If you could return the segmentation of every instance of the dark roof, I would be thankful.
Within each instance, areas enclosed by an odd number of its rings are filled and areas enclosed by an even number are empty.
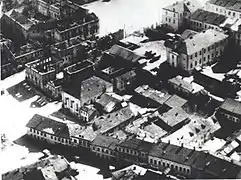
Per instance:
[[[129,139],[119,144],[120,147],[123,147],[136,150],[141,151],[148,152],[150,151],[152,147],[152,143],[146,142],[146,141],[134,138],[130,138],[132,139]]]
[[[181,147],[167,143],[162,142],[157,145],[154,145],[151,150],[150,153],[151,156],[158,157],[186,165],[198,170],[204,171],[201,176],[205,177],[204,173],[212,177],[221,178],[236,178],[239,174],[241,170],[240,166],[237,165],[209,154],[204,152],[192,150],[185,147]]]
[[[109,51],[110,54],[123,59],[131,62],[136,62],[140,59],[143,58],[132,51],[128,49],[118,45],[113,45]]]
[[[80,99],[80,93],[81,87],[81,83],[77,81],[71,81],[71,82],[63,86],[63,92],[67,92],[65,93],[69,94],[74,97],[78,99]]]
[[[34,129],[39,131],[43,131],[47,132],[56,136],[67,138],[70,136],[68,130],[68,128],[65,123],[60,122],[37,114],[35,114],[32,118],[27,124],[26,127]]]
[[[221,24],[226,20],[226,17],[222,15],[217,14],[212,12],[206,11],[202,9],[200,9],[196,10],[191,16],[191,19],[194,20],[200,21],[203,22],[210,24],[219,26]]]
[[[119,140],[110,136],[100,135],[98,135],[94,140],[92,143],[92,145],[99,146],[113,150],[115,149],[117,143],[118,145],[119,141]]]
[[[222,109],[234,114],[241,115],[241,102],[239,102],[235,100],[228,98],[227,98],[220,107],[220,109]]]

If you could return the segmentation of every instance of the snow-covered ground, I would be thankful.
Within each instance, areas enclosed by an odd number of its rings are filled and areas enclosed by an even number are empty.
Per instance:
[[[143,29],[145,27],[150,27],[153,25],[160,24],[161,20],[161,16],[162,8],[168,5],[181,0],[112,0],[109,2],[103,2],[100,0],[84,6],[86,8],[95,13],[99,17],[100,21],[100,36],[106,35],[111,32],[114,32],[120,29],[125,29],[127,34],[129,34],[135,31]],[[198,0],[203,6],[207,0]]]
[[[3,149],[0,155],[1,162],[7,162],[5,163],[1,163],[1,173],[3,173],[16,168],[20,166],[26,165],[34,162],[38,160],[38,158],[42,156],[42,153],[30,152],[28,148],[17,144],[14,144],[13,141],[19,138],[25,134],[26,130],[25,125],[31,118],[35,113],[38,113],[47,116],[57,110],[61,107],[61,103],[55,104],[55,102],[46,105],[40,108],[30,108],[30,104],[38,98],[39,96],[36,95],[29,99],[21,102],[16,99],[8,93],[7,89],[19,83],[24,80],[24,71],[11,76],[0,82],[0,89],[4,90],[5,94],[0,97],[1,120],[0,133],[4,133],[9,141],[8,146]],[[21,97],[21,94],[17,95]]]

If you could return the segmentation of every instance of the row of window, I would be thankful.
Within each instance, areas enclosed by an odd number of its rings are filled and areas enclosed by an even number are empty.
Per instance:
[[[222,14],[226,14],[226,10],[225,9],[223,13],[223,11],[222,7],[223,8],[222,6],[220,9],[217,7],[216,6],[215,10],[218,14],[221,13]],[[236,17],[236,12],[232,11],[228,11],[227,15],[229,16]],[[238,13],[237,11],[237,16],[239,14],[240,19],[241,17],[241,13]],[[212,8],[214,11],[214,6]]]
[[[174,170],[182,172],[188,174],[190,173],[190,169],[183,167],[175,165],[165,162],[158,161],[154,159],[155,160],[151,159],[150,160],[150,164],[152,164],[158,166],[168,167]]]
[[[116,152],[108,150],[108,149],[101,148],[97,147],[98,148],[92,147],[93,150],[96,151],[108,154],[115,156],[116,156]]]
[[[171,21],[174,25],[176,22],[174,18],[172,22],[171,19],[172,18],[166,18],[166,22],[167,22],[171,23]]]
[[[191,21],[191,25],[193,25],[197,27],[198,28],[202,29],[202,24],[201,22]],[[213,29],[218,30],[219,28],[218,27],[214,28],[213,25],[210,25],[204,24],[204,27],[203,28],[206,29]]]
[[[50,135],[50,139],[64,143],[71,144],[71,140],[65,139],[58,137]],[[30,133],[31,132],[43,137],[47,137],[47,134],[43,132],[32,129],[30,129]],[[73,141],[77,143],[77,141],[75,140]]]

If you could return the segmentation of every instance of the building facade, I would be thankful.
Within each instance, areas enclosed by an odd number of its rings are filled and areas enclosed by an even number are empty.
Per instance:
[[[52,81],[56,79],[56,75],[55,64],[52,63],[52,59],[50,58],[46,58],[48,59],[40,59],[26,64],[26,73],[25,71],[26,76],[26,80],[42,90],[45,90],[45,87],[48,82],[52,80]]]
[[[190,21],[190,26],[189,26],[191,30],[198,31],[200,32],[201,31],[209,29],[214,29],[218,31],[222,31],[222,28],[219,26],[227,19],[225,16],[215,13],[207,11],[201,9],[197,9],[191,16]]]
[[[194,1],[189,1],[183,0],[185,1],[180,1],[173,3],[173,4],[163,8],[162,11],[162,24],[167,25],[167,26],[172,28],[175,31],[179,30],[182,27],[188,24],[191,14],[200,6]]]
[[[167,62],[173,67],[178,68],[185,71],[190,73],[191,72],[197,67],[201,67],[214,62],[216,58],[222,55],[228,43],[228,37],[230,37],[222,32],[221,32],[211,29],[207,30],[199,33],[184,40],[181,39],[177,40],[168,40],[165,44],[167,48]]]
[[[226,0],[228,1],[220,0],[211,0],[207,1],[205,6],[205,10],[216,13],[222,15],[223,15],[229,18],[241,18],[241,10],[240,12],[241,3],[240,1]]]

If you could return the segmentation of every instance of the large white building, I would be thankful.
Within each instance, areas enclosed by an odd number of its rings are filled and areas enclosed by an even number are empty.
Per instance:
[[[217,31],[212,29],[208,29],[192,36],[184,40],[181,39],[177,40],[167,40],[165,43],[167,50],[167,60],[169,64],[173,67],[175,67],[188,72],[192,72],[195,68],[195,67],[199,66],[201,67],[213,62],[215,58],[221,56],[223,53],[228,42],[228,35],[227,35],[222,32]]]
[[[162,24],[166,25],[169,27],[173,28],[174,31],[178,30],[180,28],[186,24],[189,20],[192,13],[199,8],[201,8],[199,4],[194,1],[196,0],[192,1],[185,0],[183,1],[178,1],[173,4],[170,5],[163,8],[162,11]]]
[[[230,18],[241,18],[241,1],[237,0],[210,0],[208,1],[207,1],[205,6],[205,10],[216,13],[218,14],[223,15]]]

